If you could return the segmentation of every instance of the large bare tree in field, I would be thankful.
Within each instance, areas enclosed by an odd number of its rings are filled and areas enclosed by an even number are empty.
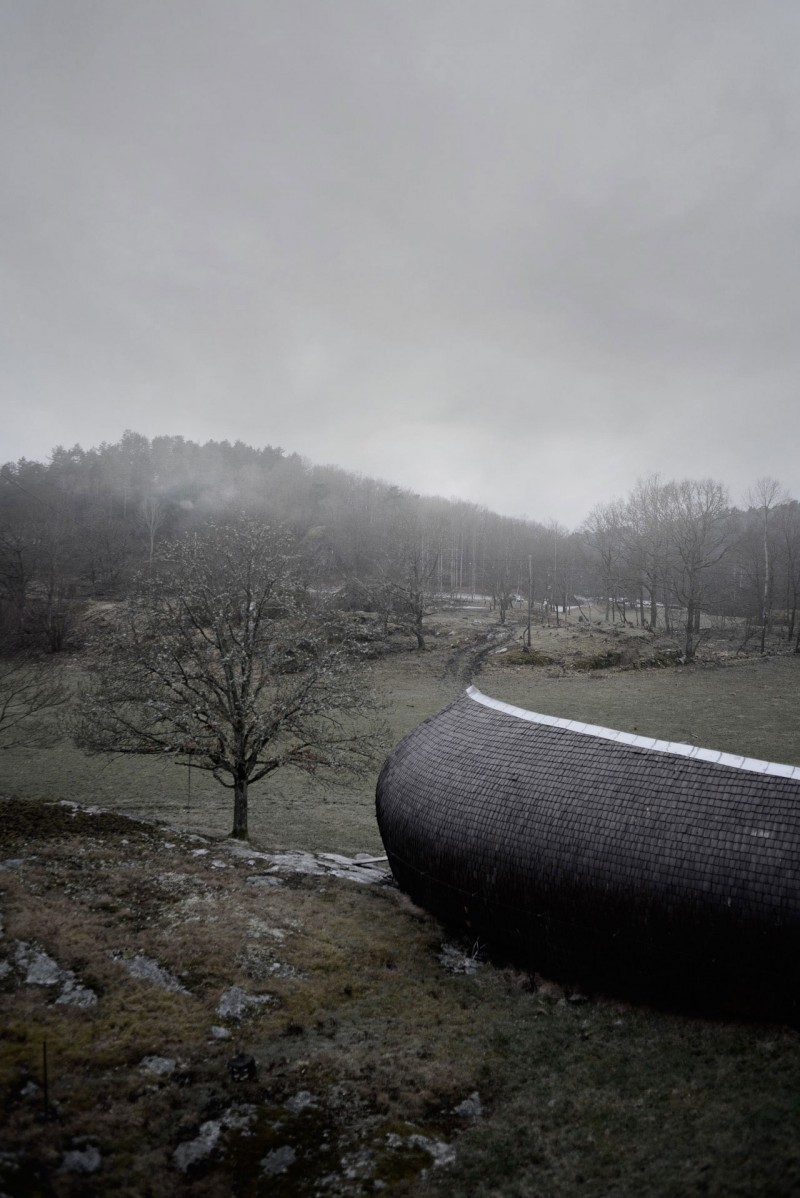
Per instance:
[[[299,579],[297,558],[288,534],[245,520],[177,540],[152,564],[117,631],[111,634],[96,680],[82,691],[74,727],[75,742],[90,752],[164,754],[207,771],[233,792],[233,836],[244,838],[248,833],[248,786],[289,765],[310,772],[362,768],[371,762],[382,731],[374,715],[375,706],[345,627],[306,592]]]

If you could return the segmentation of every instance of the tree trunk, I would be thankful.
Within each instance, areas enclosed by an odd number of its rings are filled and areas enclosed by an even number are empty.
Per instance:
[[[684,650],[684,657],[687,662],[692,661],[694,654],[694,648],[693,637],[695,610],[695,601],[691,596],[687,602],[686,619],[686,626]]]
[[[653,632],[657,631],[658,620],[657,597],[657,589],[654,581],[650,594],[650,627]]]
[[[236,778],[234,785],[234,820],[231,837],[244,840],[248,838],[248,782],[246,778]]]

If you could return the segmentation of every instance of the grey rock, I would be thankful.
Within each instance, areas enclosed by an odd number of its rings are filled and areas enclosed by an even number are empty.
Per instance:
[[[453,1113],[463,1118],[473,1120],[479,1120],[482,1116],[482,1105],[479,1093],[476,1090],[454,1108]]]
[[[157,1076],[167,1076],[174,1072],[177,1062],[171,1058],[166,1058],[154,1055],[144,1057],[139,1065],[139,1068]]]
[[[285,1145],[271,1151],[260,1162],[262,1170],[267,1176],[275,1176],[285,1173],[297,1159],[295,1150],[291,1146]]]
[[[32,985],[54,986],[61,985],[67,980],[68,974],[45,952],[31,948],[27,943],[21,942],[16,949],[15,962],[19,968],[26,970],[25,983]]]
[[[451,943],[445,942],[442,946],[438,958],[441,965],[450,972],[457,974],[471,975],[476,973],[481,963],[475,955],[467,953],[461,948]]]
[[[409,1144],[423,1149],[431,1155],[434,1167],[444,1167],[453,1163],[456,1158],[456,1152],[452,1145],[448,1145],[446,1142],[433,1140],[421,1134],[413,1134],[407,1138]]]
[[[211,1034],[214,1039],[231,1039],[231,1033],[229,1029],[219,1025],[213,1025],[211,1028]]]
[[[273,995],[250,995],[237,986],[232,986],[222,994],[216,1013],[222,1018],[239,1019],[243,1018],[252,1007],[276,1002]]]
[[[66,983],[61,994],[56,1000],[56,1005],[67,1005],[74,1006],[80,1009],[91,1009],[97,1006],[98,1002],[97,994],[92,990],[77,983],[70,979]]]
[[[122,953],[112,953],[111,956],[135,979],[148,981],[164,990],[169,992],[186,994],[188,992],[170,972],[162,967],[154,960],[142,954],[129,958],[125,957]]]
[[[84,1148],[72,1150],[65,1153],[60,1166],[60,1172],[88,1174],[94,1173],[100,1167],[101,1161],[100,1153],[96,1147],[90,1145]]]
[[[213,1152],[219,1140],[221,1129],[221,1123],[217,1121],[208,1121],[201,1125],[198,1135],[193,1140],[181,1142],[173,1152],[173,1160],[177,1168],[184,1173],[193,1165],[206,1158]]]
[[[302,1090],[297,1093],[289,1099],[284,1105],[285,1109],[294,1114],[298,1114],[305,1110],[315,1108],[318,1102],[309,1091]]]
[[[221,1121],[223,1126],[228,1129],[242,1131],[247,1135],[251,1125],[256,1119],[258,1115],[258,1108],[252,1104],[241,1104],[230,1107],[223,1115]]]

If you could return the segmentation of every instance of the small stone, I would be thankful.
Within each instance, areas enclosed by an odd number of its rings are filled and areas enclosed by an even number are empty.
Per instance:
[[[111,953],[112,958],[122,965],[134,979],[148,981],[169,992],[186,994],[188,992],[169,971],[163,968],[155,961],[142,954],[138,954],[131,958],[126,958],[120,953]]]
[[[26,969],[25,983],[32,985],[55,986],[63,983],[66,977],[66,972],[47,954],[41,951],[30,951],[25,943],[18,945],[16,956],[16,963]]]
[[[222,1125],[231,1130],[237,1130],[249,1134],[250,1125],[256,1120],[258,1113],[258,1108],[251,1104],[234,1105],[226,1111],[222,1117]]]
[[[476,973],[481,963],[475,954],[466,954],[460,947],[446,942],[442,944],[438,959],[441,965],[449,971],[455,974],[463,974],[469,976]]]
[[[408,1137],[409,1144],[422,1148],[431,1155],[435,1167],[444,1167],[453,1163],[456,1158],[455,1148],[442,1141],[435,1141],[421,1134],[415,1134]]]
[[[209,1156],[217,1145],[221,1131],[221,1124],[216,1121],[208,1121],[201,1126],[197,1137],[190,1141],[184,1141],[173,1151],[173,1160],[177,1168],[184,1173],[193,1165]]]
[[[100,1153],[95,1146],[87,1146],[86,1148],[69,1151],[63,1157],[60,1168],[61,1172],[89,1174],[94,1172],[99,1168],[101,1161]]]
[[[482,1117],[482,1103],[478,1092],[474,1091],[464,1100],[454,1108],[454,1114],[466,1119],[477,1120]]]
[[[273,995],[250,995],[237,986],[232,986],[222,994],[216,1013],[222,1018],[241,1019],[252,1006],[274,1003],[275,999]]]
[[[213,1038],[224,1040],[231,1038],[231,1033],[229,1029],[219,1025],[213,1025],[211,1028],[211,1034]]]
[[[296,1160],[296,1151],[290,1146],[286,1145],[270,1151],[260,1162],[262,1170],[267,1176],[275,1176],[285,1173]]]
[[[82,1009],[91,1009],[97,1006],[98,1002],[97,994],[89,988],[76,984],[70,980],[66,984],[62,993],[56,1000],[56,1005],[70,1005]]]
[[[139,1065],[140,1069],[158,1076],[167,1076],[176,1070],[176,1061],[173,1059],[152,1055],[144,1057]]]
[[[294,1114],[298,1114],[305,1110],[314,1108],[317,1104],[316,1100],[310,1091],[300,1091],[289,1099],[284,1105],[285,1109]]]

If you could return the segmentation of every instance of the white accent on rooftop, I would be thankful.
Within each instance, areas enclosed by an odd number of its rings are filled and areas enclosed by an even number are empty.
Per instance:
[[[469,698],[482,705],[528,722],[567,730],[635,747],[713,763],[744,771],[777,776],[800,781],[800,766],[768,762],[681,743],[658,740],[648,737],[534,712],[504,702],[485,695],[473,686],[469,686],[466,692]]]

